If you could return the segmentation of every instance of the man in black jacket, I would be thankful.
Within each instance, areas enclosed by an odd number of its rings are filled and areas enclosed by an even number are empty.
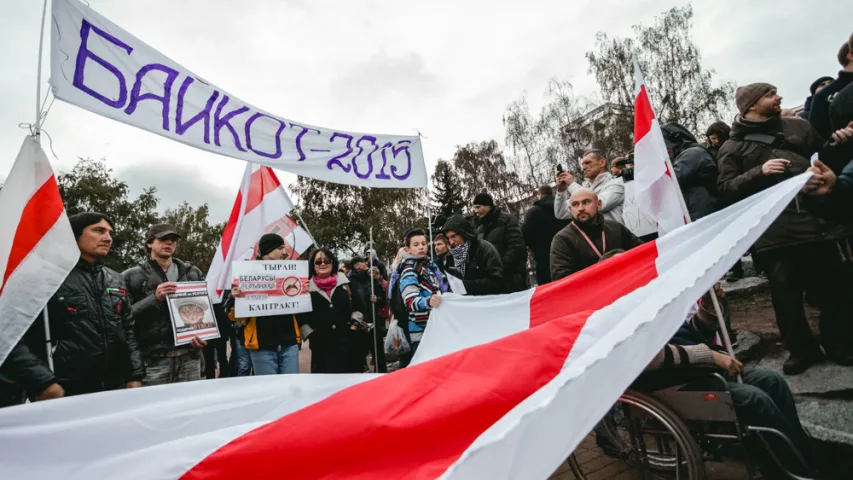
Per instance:
[[[352,270],[349,275],[350,287],[352,292],[354,305],[361,305],[363,320],[368,324],[374,324],[373,314],[379,320],[374,327],[376,332],[371,329],[361,336],[365,347],[364,352],[370,351],[374,359],[378,373],[387,373],[387,367],[384,354],[384,342],[385,330],[384,319],[379,318],[378,312],[387,302],[387,295],[380,282],[372,277],[369,271],[369,260],[361,257],[355,257],[351,260]],[[373,283],[373,293],[371,293],[371,283]],[[373,334],[378,335],[375,340]],[[361,358],[366,358],[363,354]]]
[[[718,202],[716,192],[716,186],[718,171],[716,160],[713,154],[699,144],[694,136],[684,127],[674,122],[661,127],[664,139],[671,158],[676,177],[692,220],[695,221],[718,210]]]
[[[146,386],[199,380],[201,363],[199,349],[206,347],[207,342],[195,337],[190,345],[175,346],[172,323],[165,297],[176,292],[177,282],[203,281],[204,277],[199,269],[174,257],[181,237],[174,226],[165,223],[153,225],[148,231],[146,244],[150,252],[150,258],[123,273],[130,297],[133,302],[131,307],[135,322],[134,329],[146,366],[146,376],[143,381]]]
[[[830,106],[836,94],[853,82],[853,51],[849,42],[845,42],[841,47],[837,56],[838,61],[842,68],[839,72],[837,78],[819,92],[815,93],[812,98],[808,119],[819,135],[823,138],[829,138],[833,132],[830,115]]]
[[[569,224],[569,220],[558,219],[555,214],[553,189],[546,184],[538,189],[538,199],[526,212],[522,226],[523,238],[534,257],[536,266],[536,277],[538,286],[551,282],[550,265],[550,251],[552,238],[563,228]]]
[[[461,279],[465,288],[467,295],[490,295],[503,293],[503,267],[501,258],[493,245],[487,241],[478,238],[470,224],[462,215],[457,214],[450,217],[444,226],[442,231],[447,237],[451,244],[451,253],[454,258],[454,265],[448,272]]]
[[[616,249],[626,251],[643,243],[621,223],[604,218],[600,213],[601,202],[591,189],[582,188],[574,192],[568,202],[573,219],[570,225],[562,229],[552,240],[550,257],[552,281],[560,280],[597,263],[607,252]]]
[[[123,277],[102,264],[112,245],[112,221],[102,213],[86,212],[73,215],[69,219],[81,253],[80,260],[47,304],[49,314],[51,339],[55,349],[53,354],[54,370],[49,367],[46,358],[44,328],[42,322],[36,321],[12,351],[2,367],[3,374],[23,387],[31,399],[42,400],[124,388],[140,387],[145,371],[143,360],[137,344],[133,327],[133,319]]]
[[[493,198],[487,193],[480,193],[475,198],[473,204],[475,212],[480,219],[480,224],[477,231],[478,238],[489,242],[496,248],[501,258],[503,266],[503,288],[502,293],[510,293],[523,290],[527,288],[526,274],[527,254],[521,229],[517,219],[513,216],[502,211],[494,205]]]

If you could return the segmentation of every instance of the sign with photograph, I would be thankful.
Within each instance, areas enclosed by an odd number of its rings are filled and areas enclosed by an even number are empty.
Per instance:
[[[207,291],[206,282],[178,282],[176,293],[167,296],[167,303],[172,322],[173,333],[176,347],[191,343],[193,337],[198,337],[203,340],[219,338],[220,334],[210,299]]]
[[[279,261],[241,261],[232,263],[233,284],[240,288],[241,295],[235,299],[235,316],[241,318],[308,312],[312,310],[311,298],[308,289],[308,261],[281,260]]]

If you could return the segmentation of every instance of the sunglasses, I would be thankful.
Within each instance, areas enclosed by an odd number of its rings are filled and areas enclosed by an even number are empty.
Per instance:
[[[328,265],[332,264],[332,261],[328,259],[319,259],[314,261],[314,265],[318,266],[321,265]]]

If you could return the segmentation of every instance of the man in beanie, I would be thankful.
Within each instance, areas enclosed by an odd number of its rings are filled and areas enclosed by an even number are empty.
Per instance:
[[[3,373],[23,387],[31,399],[36,401],[117,389],[139,387],[145,374],[144,363],[136,341],[129,298],[126,293],[124,277],[102,264],[112,247],[113,222],[103,214],[92,212],[74,214],[69,218],[80,252],[80,260],[47,304],[50,324],[51,342],[54,348],[52,370],[48,365],[45,349],[45,330],[41,321],[34,322],[24,337],[12,351],[3,366]]]
[[[811,109],[811,105],[815,95],[822,91],[827,86],[835,80],[828,76],[823,76],[814,81],[809,88],[810,94],[806,99],[804,103],[803,110],[800,114],[801,118],[808,120]]]
[[[231,292],[231,297],[222,303],[231,321],[241,324],[243,328],[243,341],[248,352],[255,375],[294,374],[299,373],[299,351],[301,339],[296,318],[293,314],[279,314],[241,318],[235,316],[233,301],[243,295],[238,285],[233,285]],[[288,257],[288,249],[283,238],[276,233],[263,234],[258,243],[258,260],[269,261],[281,261]]]
[[[819,220],[808,207],[811,203],[799,194],[784,210],[752,247],[753,257],[768,277],[777,324],[790,355],[784,366],[785,373],[792,375],[801,373],[824,356],[819,344],[812,336],[804,311],[803,292],[808,289],[821,308],[821,342],[832,359],[841,364],[853,365],[852,343],[841,332],[847,319],[831,313],[844,310],[846,284],[851,280],[841,267],[835,244],[845,233],[829,222]],[[781,116],[781,99],[774,86],[766,83],[756,83],[738,88],[736,95],[737,107],[740,113],[733,122],[730,139],[719,151],[718,192],[730,203],[736,202],[807,170],[810,166],[810,157],[823,147],[824,141],[809,123],[799,118]],[[836,142],[845,140],[835,135]],[[825,150],[820,156],[829,155]]]
[[[502,293],[511,293],[526,289],[527,266],[527,253],[521,229],[518,220],[513,216],[496,207],[490,194],[483,192],[476,196],[473,203],[474,211],[481,221],[476,234],[479,239],[488,241],[496,248],[501,258],[504,272]]]
[[[558,219],[571,220],[572,216],[568,201],[569,197],[579,189],[584,188],[592,190],[597,196],[602,204],[600,213],[607,219],[622,224],[623,220],[622,216],[624,197],[624,183],[622,179],[614,176],[607,170],[607,159],[605,153],[601,150],[591,150],[585,154],[581,161],[584,177],[583,184],[578,184],[571,173],[566,171],[557,174],[557,193],[555,199],[555,214]]]
[[[191,344],[175,347],[171,318],[166,301],[167,296],[176,292],[178,282],[195,282],[204,281],[204,276],[198,268],[174,257],[179,246],[180,236],[176,228],[170,224],[162,223],[151,226],[147,232],[146,246],[150,253],[149,258],[123,272],[129,295],[133,302],[131,307],[135,322],[134,329],[146,366],[146,376],[143,380],[144,385],[156,385],[200,380],[201,356],[199,350],[205,347],[208,342],[194,337]]]

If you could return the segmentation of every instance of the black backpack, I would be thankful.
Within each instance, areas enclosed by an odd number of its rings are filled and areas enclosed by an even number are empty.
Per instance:
[[[396,267],[397,283],[393,283],[389,304],[390,310],[395,319],[397,319],[399,325],[408,337],[408,326],[409,314],[402,297],[402,293],[399,287],[399,277],[402,271],[404,263],[402,263]]]

